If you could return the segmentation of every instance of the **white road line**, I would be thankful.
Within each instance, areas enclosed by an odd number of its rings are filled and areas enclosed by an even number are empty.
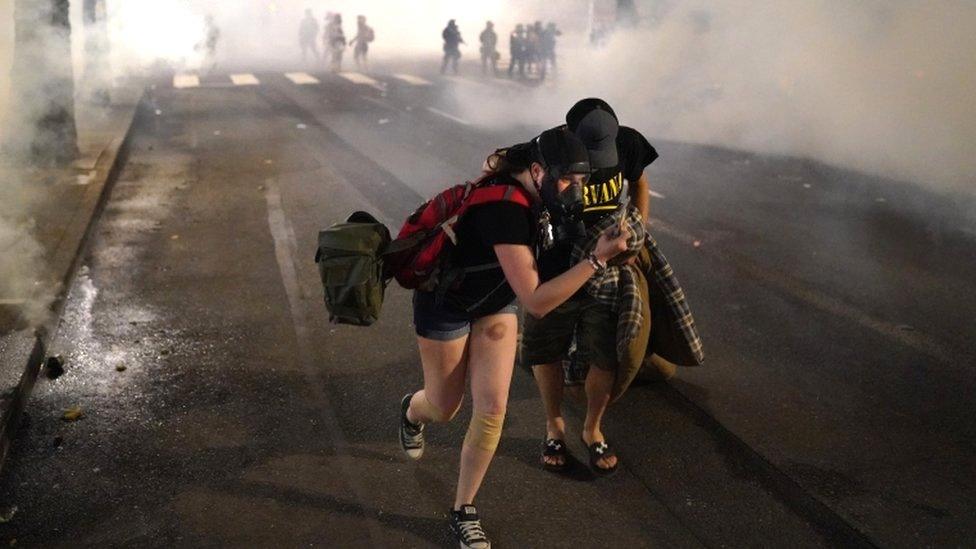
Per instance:
[[[248,73],[241,74],[231,74],[230,77],[234,85],[241,86],[246,86],[259,85],[260,81],[252,74]]]
[[[298,85],[305,85],[318,84],[319,80],[312,76],[306,73],[302,72],[298,72],[296,73],[285,73],[285,76],[294,83]]]
[[[200,81],[198,75],[188,74],[176,74],[173,79],[173,87],[179,89],[196,87],[200,87]]]
[[[432,113],[443,117],[458,123],[466,126],[471,125],[471,123],[463,119],[453,115],[440,110],[433,107],[427,107],[427,110]]]
[[[401,74],[400,73],[392,75],[395,78],[416,86],[431,86],[432,82],[420,77],[408,74]]]
[[[328,390],[330,373],[320,368],[312,361],[307,358],[316,356],[312,338],[320,339],[322,335],[311,330],[307,322],[309,311],[305,304],[310,301],[302,290],[297,259],[305,254],[299,254],[293,228],[284,211],[281,195],[276,177],[266,180],[266,198],[268,209],[268,222],[274,245],[275,254],[287,300],[295,335],[297,363],[304,374],[311,396],[318,405],[317,421],[321,421],[326,435],[335,442],[338,472],[351,489],[351,496],[362,502],[366,493],[364,485],[354,470],[351,459],[342,459],[349,456],[351,445],[336,416],[335,409]],[[371,541],[370,545],[378,546],[383,538],[377,521],[369,520],[366,525],[366,531]]]
[[[662,199],[666,197],[652,190],[649,190],[649,194],[654,197]]]
[[[364,74],[356,72],[341,72],[337,75],[355,84],[370,86],[381,91],[385,91],[385,86],[376,80]]]

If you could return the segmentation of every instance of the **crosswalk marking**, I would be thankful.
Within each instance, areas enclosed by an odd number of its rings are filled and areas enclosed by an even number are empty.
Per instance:
[[[298,72],[296,73],[286,73],[285,76],[294,83],[299,85],[303,85],[318,84],[319,80],[312,76],[306,73],[302,72]]]
[[[382,91],[385,89],[384,85],[372,78],[364,74],[356,72],[341,72],[337,75],[355,84],[367,85]]]
[[[406,74],[402,74],[398,73],[393,75],[395,79],[396,78],[412,85],[419,86],[430,86],[433,84],[431,82],[423,78],[417,76]]]
[[[189,74],[176,74],[173,79],[173,86],[180,89],[184,88],[199,87],[200,83],[199,77],[197,75]]]
[[[248,73],[242,74],[231,74],[230,77],[233,83],[238,86],[242,86],[259,85],[260,81],[252,74]]]

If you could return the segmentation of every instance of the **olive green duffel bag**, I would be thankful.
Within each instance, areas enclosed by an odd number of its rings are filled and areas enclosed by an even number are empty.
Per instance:
[[[369,326],[377,320],[381,310],[388,278],[384,280],[383,255],[392,239],[388,228],[366,212],[358,211],[349,216],[346,222],[335,224],[319,232],[316,258],[324,290],[325,305],[330,314],[330,321],[336,323]]]

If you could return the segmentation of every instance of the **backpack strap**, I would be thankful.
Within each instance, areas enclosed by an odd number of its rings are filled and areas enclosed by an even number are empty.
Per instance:
[[[499,201],[513,202],[527,208],[531,206],[531,200],[525,191],[519,187],[513,185],[503,184],[499,185],[482,186],[476,187],[471,191],[471,195],[465,204],[468,207]]]

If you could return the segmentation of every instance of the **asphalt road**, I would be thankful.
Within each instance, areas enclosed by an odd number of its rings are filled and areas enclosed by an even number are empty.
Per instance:
[[[486,151],[530,137],[541,128],[480,129],[452,111],[451,90],[478,85],[489,102],[517,101],[532,88],[419,74],[432,85],[416,85],[382,74],[374,85],[325,74],[302,86],[280,73],[257,73],[258,85],[232,86],[219,74],[185,89],[160,82],[137,125],[130,157],[103,216],[84,269],[73,286],[57,345],[69,364],[63,377],[39,384],[0,490],[1,501],[18,509],[0,535],[21,545],[256,546],[449,546],[446,521],[468,409],[452,424],[429,429],[430,451],[416,464],[401,456],[395,436],[398,400],[421,382],[407,292],[391,287],[380,323],[366,329],[327,324],[313,254],[317,229],[364,208],[395,225],[427,195],[476,174]],[[976,241],[970,203],[813,162],[662,141],[649,136],[662,156],[648,171],[654,192],[652,229],[683,283],[706,342],[707,366],[682,370],[669,385],[638,385],[609,414],[605,430],[620,452],[623,469],[615,478],[594,480],[579,467],[566,477],[546,473],[536,464],[545,422],[536,389],[527,371],[515,376],[503,442],[478,501],[487,530],[499,547],[935,546],[968,544],[976,535],[972,403]],[[62,411],[78,406],[84,418],[65,423]],[[580,409],[569,414],[578,433]]]

